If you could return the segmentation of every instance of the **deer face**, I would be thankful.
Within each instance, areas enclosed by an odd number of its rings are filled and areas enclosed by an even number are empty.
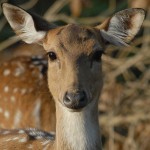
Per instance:
[[[135,9],[137,8],[123,10],[117,13],[108,19],[101,25],[94,28],[86,27],[82,27],[78,25],[68,25],[61,27],[57,27],[50,24],[37,16],[30,14],[18,7],[5,3],[2,5],[4,14],[7,19],[9,23],[16,33],[21,39],[27,43],[41,43],[45,49],[47,53],[49,58],[48,69],[48,82],[49,88],[57,104],[61,104],[63,107],[67,107],[71,110],[80,110],[98,99],[101,89],[102,85],[101,56],[103,52],[104,46],[108,43],[118,46],[127,46],[128,44],[138,32],[141,26],[145,16],[145,12],[141,9]]]
[[[61,103],[63,106],[73,110],[78,110],[84,107],[89,104],[92,100],[96,100],[99,96],[100,90],[102,86],[101,56],[103,52],[103,46],[102,41],[100,37],[97,33],[95,29],[83,27],[77,25],[71,24],[66,26],[62,27],[49,31],[44,41],[44,47],[46,50],[49,58],[48,80],[49,88],[54,97],[54,99]]]

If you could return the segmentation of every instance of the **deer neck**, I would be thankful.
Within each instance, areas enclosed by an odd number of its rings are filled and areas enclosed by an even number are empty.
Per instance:
[[[61,105],[62,104],[58,104],[57,106],[56,104],[56,119],[57,117],[56,126],[56,149],[59,150],[101,150],[101,144],[100,131],[98,121],[98,110],[97,105],[94,107],[93,108],[89,106],[84,110],[80,112],[71,112],[64,107],[59,105]]]

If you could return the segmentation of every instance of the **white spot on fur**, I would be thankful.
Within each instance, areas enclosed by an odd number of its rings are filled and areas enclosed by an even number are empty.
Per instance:
[[[10,116],[9,110],[8,112],[7,109],[4,113],[5,118],[8,119]]]
[[[11,139],[13,140],[19,140],[19,137],[15,137],[13,138]]]
[[[20,134],[24,134],[26,132],[23,130],[19,130],[18,133]]]
[[[7,142],[12,141],[12,138],[9,138],[5,140]]]
[[[27,89],[23,88],[22,90],[21,88],[21,94],[23,95],[27,93]]]
[[[16,100],[17,99],[13,96],[10,97],[11,102],[15,102]]]
[[[27,138],[22,138],[18,141],[22,143],[23,143],[27,142]]]
[[[7,70],[4,70],[3,74],[4,76],[8,76],[10,74],[10,70],[9,69],[5,69]]]
[[[15,128],[18,127],[21,120],[22,114],[20,110],[17,110],[15,115],[14,116],[14,126]]]
[[[18,88],[14,88],[13,92],[15,93],[18,92]]]
[[[49,144],[46,144],[48,145],[44,146],[43,150],[48,150],[49,146]]]
[[[9,87],[7,86],[4,87],[4,92],[8,93],[7,92],[9,91]]]
[[[40,118],[41,104],[41,100],[39,99],[37,99],[35,105],[34,109],[32,114],[33,114],[34,119],[35,117],[35,123],[39,128],[40,126]]]
[[[50,143],[49,142],[48,140],[43,142],[42,143],[43,147],[44,146]]]
[[[14,76],[17,77],[24,73],[24,71],[25,71],[23,67],[19,67],[15,69]]]

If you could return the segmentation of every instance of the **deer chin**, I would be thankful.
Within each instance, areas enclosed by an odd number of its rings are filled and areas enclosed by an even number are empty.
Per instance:
[[[85,109],[88,104],[84,107],[76,109],[74,108],[69,108],[64,105],[64,104],[59,101],[60,105],[68,111],[71,112],[80,112],[84,110],[82,109]]]
[[[79,109],[75,109],[65,108],[70,112],[81,112],[84,108]]]

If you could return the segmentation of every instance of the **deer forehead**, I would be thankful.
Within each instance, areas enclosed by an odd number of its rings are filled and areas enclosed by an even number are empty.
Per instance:
[[[66,52],[71,53],[74,55],[86,54],[90,54],[94,49],[102,49],[103,45],[102,41],[99,33],[98,35],[96,29],[91,28],[87,27],[83,27],[78,25],[72,24],[70,24],[68,25],[49,31],[44,42],[44,48],[47,50],[54,50],[59,51],[57,50],[68,51]]]

